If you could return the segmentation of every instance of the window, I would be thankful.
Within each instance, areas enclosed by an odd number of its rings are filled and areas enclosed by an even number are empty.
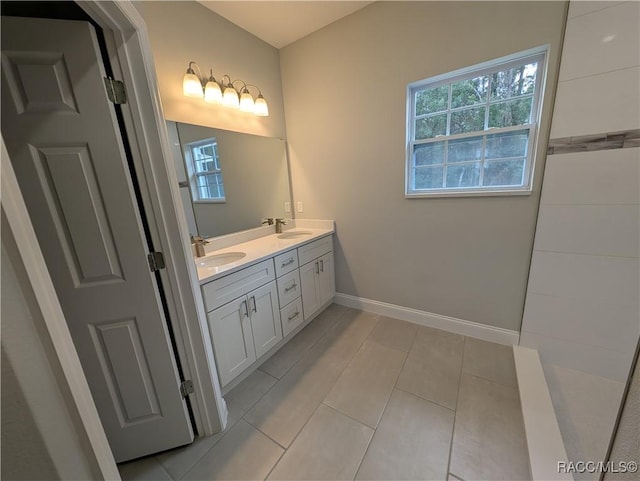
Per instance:
[[[194,201],[225,202],[225,196],[222,173],[219,159],[217,142],[215,138],[205,140],[187,144],[185,147],[185,158],[187,159],[190,175],[192,192]]]
[[[534,149],[538,119],[541,106],[546,52],[546,48],[514,55],[412,84],[408,87],[408,136],[406,178],[406,196],[413,197],[440,195],[475,195],[505,193],[528,193],[531,189]]]

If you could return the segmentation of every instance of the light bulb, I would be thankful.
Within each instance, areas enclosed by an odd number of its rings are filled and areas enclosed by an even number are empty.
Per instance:
[[[246,87],[242,93],[240,97],[240,103],[239,107],[241,111],[248,112],[254,112],[254,100]]]
[[[193,70],[189,68],[183,79],[183,94],[188,97],[197,97],[202,98],[204,94],[203,93],[202,85],[200,80],[195,74]]]
[[[260,93],[258,97],[255,101],[254,108],[254,114],[258,116],[268,116],[269,114],[268,106],[265,99],[264,98],[261,93]]]
[[[237,91],[230,84],[224,89],[223,100],[223,104],[228,107],[235,108],[239,108],[239,99]]]
[[[210,78],[205,87],[204,98],[205,102],[218,104],[222,103],[223,96],[219,85],[212,76]]]

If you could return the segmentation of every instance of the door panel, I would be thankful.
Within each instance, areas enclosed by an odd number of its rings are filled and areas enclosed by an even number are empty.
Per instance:
[[[282,338],[282,330],[277,293],[276,281],[272,281],[264,286],[253,291],[248,295],[251,314],[251,321],[253,336],[253,340],[256,352],[256,357],[259,358],[279,342]]]
[[[123,461],[189,443],[194,438],[185,402],[179,392],[180,381],[157,285],[147,263],[148,248],[114,108],[108,101],[104,85],[104,72],[95,31],[87,22],[26,18],[2,17],[2,132],[37,236],[103,425],[116,460]]]
[[[305,320],[309,318],[317,311],[320,306],[318,295],[316,268],[318,268],[317,260],[304,265],[300,269],[301,292],[304,315]]]

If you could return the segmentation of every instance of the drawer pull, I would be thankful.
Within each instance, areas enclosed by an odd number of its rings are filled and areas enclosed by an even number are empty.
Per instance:
[[[320,272],[324,272],[324,262],[321,258],[320,263]]]
[[[287,261],[282,263],[281,266],[283,268],[294,263],[295,262],[294,258],[291,258]]]
[[[294,282],[290,287],[284,289],[284,292],[287,293],[292,290],[296,288],[297,286],[298,285]]]
[[[288,317],[288,320],[291,321],[297,317],[299,316],[299,311],[295,310],[297,311],[292,315]]]
[[[319,263],[317,260],[315,263],[315,268],[316,274],[319,274],[320,270],[319,272]]]
[[[255,296],[251,296],[250,301],[252,301],[253,305],[252,310],[252,312],[257,312],[257,308]]]
[[[246,300],[243,300],[240,306],[242,308],[243,304],[244,306],[244,311],[243,316],[248,318],[249,316],[249,314],[247,302]]]

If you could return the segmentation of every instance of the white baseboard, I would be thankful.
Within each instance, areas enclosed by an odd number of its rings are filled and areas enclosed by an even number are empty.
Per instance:
[[[567,462],[567,456],[543,370],[537,350],[522,347],[514,345],[514,357],[528,449],[532,479],[553,481],[560,480],[573,480],[571,473],[560,473],[559,462]]]
[[[336,293],[334,302],[341,305],[398,319],[479,339],[506,345],[517,345],[519,341],[519,333],[515,331],[486,325],[474,322],[418,310],[382,302],[340,293]]]

